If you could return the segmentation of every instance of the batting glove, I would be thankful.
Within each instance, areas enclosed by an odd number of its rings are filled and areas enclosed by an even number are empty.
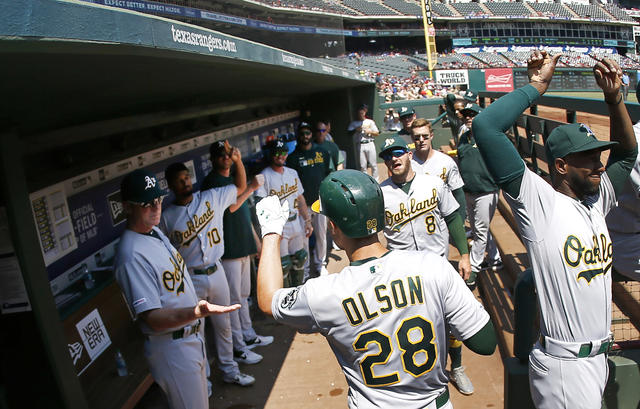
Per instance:
[[[283,228],[287,221],[289,216],[289,208],[287,200],[281,205],[277,196],[273,195],[265,198],[258,202],[256,206],[256,211],[261,228],[262,237],[271,233],[282,235]]]

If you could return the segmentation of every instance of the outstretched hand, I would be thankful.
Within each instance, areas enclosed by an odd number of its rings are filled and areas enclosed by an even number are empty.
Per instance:
[[[205,300],[200,300],[195,308],[195,312],[196,318],[200,318],[208,316],[214,314],[221,314],[231,312],[239,309],[242,306],[239,304],[235,304],[228,306],[222,306],[210,303]]]
[[[605,100],[607,100],[614,104],[622,84],[622,70],[615,61],[607,58],[604,58],[597,63],[594,67],[594,76],[597,84],[602,89],[605,96]]]
[[[527,72],[530,84],[536,88],[541,95],[546,91],[551,81],[557,63],[562,54],[558,54],[552,57],[548,54],[546,50],[534,50],[531,54],[527,62]]]

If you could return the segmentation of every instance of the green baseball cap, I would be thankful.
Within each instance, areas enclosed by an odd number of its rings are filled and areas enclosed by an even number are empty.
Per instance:
[[[409,150],[406,143],[403,139],[396,136],[392,136],[384,139],[381,145],[380,143],[379,150],[380,151],[379,156],[381,158],[384,151],[395,148],[400,148],[404,149],[408,151]]]
[[[481,112],[482,112],[482,108],[478,105],[474,103],[467,103],[464,107],[464,108],[460,110],[461,113],[465,111],[469,111],[473,112],[477,114]]]
[[[151,203],[157,198],[168,195],[168,192],[161,188],[159,182],[154,174],[146,169],[142,168],[134,171],[125,176],[121,183],[121,197],[123,202],[127,201],[138,204],[146,204]]]
[[[563,158],[572,153],[583,152],[596,149],[603,150],[609,149],[618,143],[616,142],[598,140],[593,132],[587,125],[580,123],[557,126],[550,134],[545,143],[545,148],[547,156],[547,162],[552,161],[558,158]]]

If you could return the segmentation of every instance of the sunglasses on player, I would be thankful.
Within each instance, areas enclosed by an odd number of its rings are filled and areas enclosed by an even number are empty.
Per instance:
[[[161,205],[165,196],[161,196],[152,200],[151,202],[141,203],[130,201],[128,201],[129,203],[140,206],[140,207],[147,208],[155,207]]]
[[[326,128],[321,128],[316,129],[316,131],[323,133],[326,132]]]
[[[408,152],[408,150],[400,148],[396,149],[394,149],[386,151],[381,154],[381,158],[386,161],[390,160],[393,158],[397,158],[402,156]]]
[[[420,139],[429,140],[432,136],[432,134],[413,134],[412,137],[414,141],[419,141]]]

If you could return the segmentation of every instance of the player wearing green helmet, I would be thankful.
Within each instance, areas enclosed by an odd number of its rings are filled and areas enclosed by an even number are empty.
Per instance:
[[[263,312],[303,332],[319,332],[326,337],[342,368],[350,388],[348,402],[350,408],[389,407],[401,406],[405,409],[422,408],[451,408],[445,372],[448,329],[478,354],[491,354],[495,350],[496,340],[489,316],[445,258],[430,252],[396,250],[390,251],[380,243],[377,233],[384,228],[384,199],[380,187],[372,177],[356,170],[341,170],[330,174],[320,183],[319,198],[312,206],[312,210],[326,215],[335,241],[346,253],[351,263],[339,273],[314,278],[295,288],[282,288],[283,281],[279,253],[280,236],[289,214],[287,203],[282,205],[276,196],[268,196],[257,204],[256,209],[261,226],[263,241],[258,274],[258,305]]]

